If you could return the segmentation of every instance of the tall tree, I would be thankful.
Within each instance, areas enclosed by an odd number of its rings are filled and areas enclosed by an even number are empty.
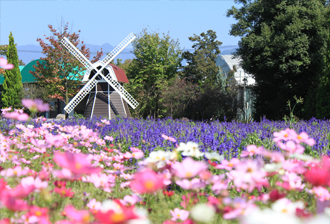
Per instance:
[[[14,108],[21,108],[22,104],[21,103],[23,96],[22,88],[23,90],[22,78],[18,64],[18,58],[17,51],[16,47],[14,43],[14,38],[12,34],[12,32],[10,32],[9,39],[9,44],[7,49],[6,56],[8,63],[13,64],[14,68],[10,70],[5,70],[3,88],[1,100],[2,100],[2,107],[5,108],[11,107]]]
[[[218,56],[221,52],[219,48],[221,45],[223,43],[215,39],[217,39],[216,32],[212,30],[208,30],[206,33],[202,33],[198,37],[195,33],[193,37],[189,37],[189,40],[193,42],[192,48],[194,48],[194,52],[192,53],[188,51],[183,52],[183,58],[187,61],[187,65],[182,68],[183,76],[194,83],[201,83],[199,84],[212,83],[212,84],[216,83],[217,75],[219,73],[219,69],[216,65],[215,61]]]
[[[133,43],[133,52],[135,56],[129,67],[128,77],[130,82],[128,87],[130,94],[131,92],[140,104],[135,112],[138,116],[147,117],[147,116],[160,117],[166,112],[166,108],[162,107],[161,93],[165,86],[167,85],[168,81],[174,77],[181,63],[181,52],[178,41],[172,40],[168,34],[162,37],[157,33],[149,33],[146,29],[141,32]]]
[[[329,119],[330,117],[330,66],[330,35],[327,43],[327,47],[325,57],[325,64],[326,64],[325,68],[323,72],[323,75],[320,79],[319,85],[317,89],[316,100],[316,117],[320,119],[326,118]]]
[[[240,36],[239,47],[235,55],[242,59],[242,68],[248,73],[252,74],[256,81],[257,85],[255,89],[256,99],[256,118],[265,115],[271,119],[282,119],[284,115],[288,113],[287,100],[293,101],[294,96],[306,98],[307,102],[304,109],[301,106],[298,115],[308,117],[315,115],[315,100],[307,100],[312,98],[318,83],[319,77],[324,67],[324,63],[323,56],[325,52],[327,39],[329,32],[329,26],[326,21],[329,16],[329,8],[326,0],[277,0],[273,1],[261,0],[235,0],[235,3],[241,3],[242,7],[238,9],[234,7],[227,11],[227,16],[233,16],[238,22],[231,27],[230,34],[234,36]]]
[[[0,45],[0,55],[6,55],[8,47],[8,45]],[[21,65],[24,66],[25,64],[22,60],[18,59],[19,61],[18,60],[18,65],[21,66]],[[5,70],[1,68],[0,69],[0,75],[4,75],[5,74]],[[17,45],[16,43],[15,46]]]
[[[46,55],[43,59],[42,57],[43,63],[37,62],[37,66],[35,68],[35,72],[32,72],[35,78],[41,86],[48,90],[48,94],[50,98],[58,99],[64,101],[67,105],[70,99],[80,90],[82,82],[83,75],[82,71],[86,69],[60,42],[64,37],[68,38],[70,42],[79,49],[82,54],[88,58],[90,57],[90,51],[82,42],[79,48],[77,47],[80,43],[79,36],[80,30],[76,33],[70,33],[68,30],[68,23],[64,24],[62,22],[62,26],[58,32],[52,25],[48,26],[53,35],[45,38],[49,43],[45,43],[45,41],[39,38],[37,40],[42,48],[42,53]],[[102,55],[102,50],[98,52],[91,62],[93,63],[99,60]]]

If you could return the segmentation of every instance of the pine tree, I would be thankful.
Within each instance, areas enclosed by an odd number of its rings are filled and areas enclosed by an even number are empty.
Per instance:
[[[19,65],[18,56],[16,47],[14,43],[14,38],[11,31],[9,38],[9,43],[8,48],[6,54],[7,62],[14,65],[14,68],[10,70],[5,70],[4,81],[3,85],[2,98],[1,97],[2,103],[2,108],[6,108],[11,106],[13,108],[20,108],[22,107],[21,102],[23,96],[22,91],[23,90],[22,77],[20,72]]]

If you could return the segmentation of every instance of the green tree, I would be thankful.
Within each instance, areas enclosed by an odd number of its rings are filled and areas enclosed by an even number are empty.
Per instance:
[[[234,36],[240,36],[239,47],[235,54],[242,59],[242,68],[248,73],[252,74],[256,81],[257,85],[254,89],[256,96],[256,118],[266,115],[270,119],[282,119],[284,115],[289,112],[286,103],[288,100],[293,101],[294,96],[305,98],[307,102],[304,109],[297,106],[298,116],[304,115],[306,118],[315,115],[315,102],[313,94],[318,83],[319,77],[324,67],[324,62],[323,57],[325,52],[327,39],[329,32],[329,26],[326,21],[329,16],[329,8],[326,1],[318,0],[306,0],[302,1],[292,0],[276,0],[272,1],[260,0],[235,0],[235,3],[241,3],[242,7],[238,9],[234,7],[227,11],[227,16],[233,16],[238,22],[231,27],[230,34]]]
[[[178,69],[181,64],[181,52],[178,41],[172,40],[168,34],[162,37],[157,33],[148,33],[145,28],[137,37],[137,39],[133,43],[133,52],[135,56],[128,70],[128,76],[130,83],[127,87],[129,91],[136,99],[140,104],[138,108],[132,111],[135,115],[145,117],[150,116],[157,117],[161,117],[165,114],[167,110],[162,104],[161,92],[167,85],[169,80],[173,78],[177,72]]]
[[[316,101],[316,117],[320,119],[326,118],[329,119],[330,117],[330,93],[329,95],[330,89],[330,35],[327,43],[327,47],[325,57],[325,64],[326,64],[325,68],[323,72],[323,76],[320,79],[320,81],[319,86],[317,90]]]
[[[6,52],[6,56],[8,63],[13,64],[14,68],[10,70],[5,70],[3,88],[1,101],[2,99],[2,108],[9,108],[7,107],[17,108],[17,109],[22,107],[21,101],[23,96],[22,92],[23,86],[22,82],[22,78],[18,64],[18,58],[17,51],[16,47],[14,43],[14,38],[12,34],[12,32],[10,32],[9,39],[9,44]]]
[[[219,70],[215,62],[216,59],[221,52],[219,48],[223,42],[216,40],[217,36],[215,31],[209,30],[205,33],[201,33],[198,37],[195,33],[193,37],[189,37],[189,40],[193,42],[192,48],[194,48],[194,52],[192,53],[188,51],[183,52],[182,57],[187,61],[187,65],[182,68],[182,76],[186,78],[194,83],[204,84],[209,83],[215,84],[217,79],[216,77],[219,72]]]
[[[6,55],[7,49],[8,49],[8,45],[0,45],[0,55]],[[25,64],[22,60],[18,59],[19,61],[18,60],[18,65],[21,66],[21,65],[25,66]],[[5,74],[5,70],[1,68],[0,69],[0,75],[4,75]],[[17,45],[16,43],[15,46]]]
[[[58,32],[52,25],[48,26],[53,35],[45,38],[50,44],[39,38],[37,40],[42,48],[42,53],[46,55],[43,59],[42,57],[43,63],[37,62],[37,66],[35,68],[35,72],[31,72],[40,85],[48,91],[48,97],[61,100],[68,104],[70,99],[81,89],[83,75],[82,71],[86,69],[60,42],[65,36],[76,48],[79,43],[80,45],[79,34],[80,30],[76,33],[70,33],[68,30],[68,23],[64,24],[62,22],[62,26]],[[86,58],[90,58],[90,51],[81,41],[80,51]],[[103,52],[98,52],[91,62],[93,63],[99,60]]]

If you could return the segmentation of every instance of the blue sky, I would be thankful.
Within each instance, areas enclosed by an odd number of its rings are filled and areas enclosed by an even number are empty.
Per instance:
[[[29,44],[38,45],[37,38],[44,38],[43,34],[49,37],[50,33],[48,26],[50,23],[55,28],[59,27],[62,20],[69,23],[70,28],[75,32],[81,29],[80,39],[89,44],[101,45],[107,43],[116,46],[131,32],[138,34],[145,28],[160,33],[168,33],[172,39],[178,39],[180,43],[180,48],[190,49],[193,43],[187,39],[197,33],[197,35],[210,29],[215,30],[219,41],[223,42],[222,46],[238,44],[239,37],[234,37],[229,35],[230,25],[235,23],[235,19],[226,17],[226,11],[234,5],[238,7],[233,0],[201,1],[165,1],[161,0],[155,1],[94,1],[90,0],[68,1],[59,0],[55,1],[30,1],[0,0],[0,44],[7,44],[10,31],[12,31],[15,41],[19,45],[25,45]]]

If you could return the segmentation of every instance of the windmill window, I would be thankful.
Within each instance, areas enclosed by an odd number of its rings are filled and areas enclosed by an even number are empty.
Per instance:
[[[94,69],[93,69],[90,74],[89,77],[89,79],[93,78],[93,76],[98,72]],[[109,73],[108,69],[104,68],[101,73],[105,76],[109,74]],[[96,77],[97,80],[101,80],[102,78],[99,74],[98,77]],[[99,71],[102,67],[103,66],[98,66],[97,68]]]

